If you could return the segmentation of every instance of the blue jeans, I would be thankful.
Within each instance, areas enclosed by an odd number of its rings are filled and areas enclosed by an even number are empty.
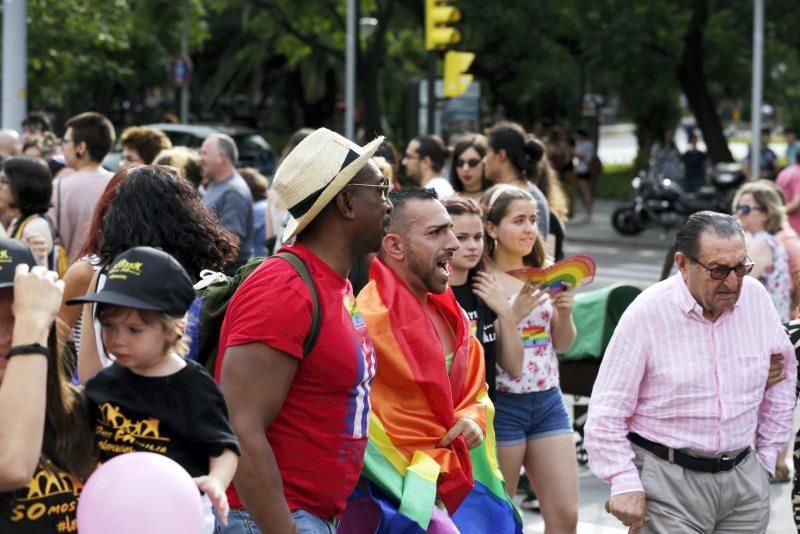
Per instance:
[[[246,510],[231,509],[228,518],[228,527],[223,527],[218,521],[215,530],[215,534],[261,534],[261,532]],[[336,528],[333,522],[324,520],[304,510],[297,510],[291,513],[295,522],[301,534],[335,534]]]

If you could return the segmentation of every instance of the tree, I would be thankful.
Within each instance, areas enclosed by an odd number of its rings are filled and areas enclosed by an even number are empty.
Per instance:
[[[180,3],[163,0],[136,2],[132,0],[28,0],[29,38],[29,107],[33,109],[48,108],[60,110],[62,117],[91,109],[109,114],[119,122],[123,122],[121,100],[141,96],[148,88],[165,86],[167,82],[166,70],[171,57],[178,49],[179,36]],[[200,0],[193,0],[193,44],[197,45],[206,38],[203,7]]]

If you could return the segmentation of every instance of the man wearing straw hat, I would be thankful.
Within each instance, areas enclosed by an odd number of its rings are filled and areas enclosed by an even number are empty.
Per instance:
[[[246,279],[231,299],[220,334],[219,356],[215,372],[227,399],[233,426],[242,443],[242,454],[237,474],[228,494],[232,509],[226,532],[283,532],[334,533],[335,521],[345,508],[347,497],[357,483],[367,442],[370,387],[375,370],[374,352],[346,276],[358,257],[378,250],[392,206],[387,197],[390,185],[370,159],[384,138],[380,137],[361,148],[339,135],[321,127],[303,140],[279,166],[273,185],[292,216],[284,234],[284,243],[295,237],[296,244],[281,249],[302,259],[314,282],[317,307],[312,292],[292,265],[282,259],[267,260]],[[312,330],[313,309],[320,310],[318,338],[305,355],[304,342]]]

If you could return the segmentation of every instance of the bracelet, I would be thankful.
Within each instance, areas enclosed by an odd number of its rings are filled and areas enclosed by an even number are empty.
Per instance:
[[[39,354],[49,358],[52,354],[49,348],[37,343],[32,343],[34,344],[20,345],[12,347],[5,356],[7,359],[19,355]]]

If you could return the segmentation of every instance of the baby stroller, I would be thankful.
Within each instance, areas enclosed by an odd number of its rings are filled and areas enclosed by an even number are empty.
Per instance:
[[[577,333],[575,341],[568,351],[560,356],[559,366],[561,387],[564,394],[580,397],[590,397],[593,385],[597,375],[604,352],[623,313],[642,290],[631,285],[617,284],[605,288],[577,294],[575,298],[573,317]],[[578,462],[586,465],[588,458],[583,443],[584,427],[587,411],[585,406],[575,406],[574,429],[580,434],[580,440],[576,443]]]

